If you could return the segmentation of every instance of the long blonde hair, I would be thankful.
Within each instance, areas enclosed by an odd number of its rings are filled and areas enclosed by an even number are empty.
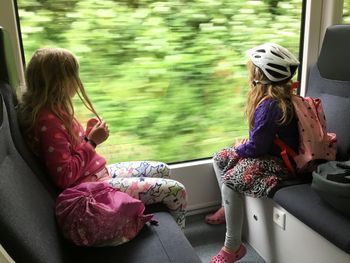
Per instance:
[[[257,67],[249,60],[247,65],[248,71],[248,80],[250,87],[248,94],[247,102],[246,107],[246,113],[250,129],[252,128],[254,119],[254,113],[259,104],[266,99],[271,98],[277,101],[282,113],[281,119],[277,121],[279,125],[284,125],[289,123],[292,119],[294,115],[294,108],[291,99],[292,94],[293,94],[290,81],[285,81],[282,83],[274,83],[268,80],[261,70]]]
[[[39,112],[44,108],[51,110],[62,122],[73,141],[74,145],[78,143],[79,137],[73,130],[73,124],[76,120],[74,116],[74,109],[72,99],[73,95],[76,93],[87,109],[99,117],[87,95],[79,76],[79,64],[75,56],[68,50],[60,48],[42,48],[35,52],[27,66],[25,74],[26,84],[26,90],[21,99],[19,110],[19,119],[22,130],[25,136],[30,135],[37,120]]]

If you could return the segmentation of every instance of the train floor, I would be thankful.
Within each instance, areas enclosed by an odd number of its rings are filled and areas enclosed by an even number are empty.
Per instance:
[[[209,263],[212,256],[217,254],[223,245],[225,234],[225,224],[219,225],[209,225],[204,222],[205,214],[198,214],[187,217],[186,221],[186,225],[185,234],[188,239],[194,248],[203,263]],[[247,250],[247,255],[236,263],[266,263],[252,247],[245,243]]]

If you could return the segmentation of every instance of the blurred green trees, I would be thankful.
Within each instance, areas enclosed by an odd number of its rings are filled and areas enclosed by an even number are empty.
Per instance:
[[[344,0],[343,5],[343,19],[342,23],[345,24],[349,24],[350,22],[350,0]]]
[[[57,46],[66,48],[74,52],[80,60],[81,68],[81,76],[90,97],[101,116],[108,122],[111,132],[109,140],[99,148],[100,153],[106,156],[110,163],[129,160],[152,159],[173,162],[209,157],[220,148],[233,143],[235,137],[247,137],[247,127],[244,116],[245,98],[247,92],[246,77],[246,50],[264,42],[274,42],[284,46],[298,55],[302,0],[272,0],[166,0],[161,1],[141,0],[17,0],[18,4],[25,55],[27,62],[35,49],[46,46]],[[91,115],[76,99],[76,111],[80,120],[84,123]]]

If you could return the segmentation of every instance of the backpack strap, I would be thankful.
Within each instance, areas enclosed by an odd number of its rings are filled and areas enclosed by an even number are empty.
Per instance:
[[[294,82],[292,82],[291,87],[292,90],[297,90],[299,88],[300,84],[300,82],[298,81]]]
[[[280,153],[284,163],[291,174],[296,177],[296,172],[290,160],[289,156],[293,158],[298,154],[290,147],[279,138],[277,136],[274,140],[274,142],[281,150],[281,152]]]

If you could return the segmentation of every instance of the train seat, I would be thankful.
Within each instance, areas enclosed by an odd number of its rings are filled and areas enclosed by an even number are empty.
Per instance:
[[[350,138],[349,134],[350,128],[350,77],[349,70],[350,52],[347,50],[350,45],[350,25],[336,25],[328,28],[326,32],[319,57],[317,62],[311,69],[309,77],[307,92],[306,96],[319,97],[322,101],[327,121],[327,129],[337,134],[337,160],[348,160],[350,156]],[[285,187],[278,189],[272,198],[277,203],[290,213],[331,242],[344,251],[350,254],[350,218],[339,212],[322,199],[312,188],[310,183],[306,183]]]

